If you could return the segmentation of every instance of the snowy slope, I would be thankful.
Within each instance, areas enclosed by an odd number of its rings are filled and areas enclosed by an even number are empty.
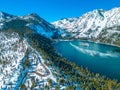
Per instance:
[[[120,8],[114,8],[108,11],[102,10],[103,9],[98,10],[94,10],[85,14],[84,13],[81,17],[75,18],[67,18],[51,23],[56,26],[55,27],[64,31],[66,31],[71,34],[71,37],[74,38],[84,38],[89,39],[96,40],[100,41],[99,40],[100,35],[103,35],[103,32],[105,37],[103,38],[109,38],[109,39],[112,37],[108,37],[114,35],[115,33],[120,34],[120,30],[118,30],[118,28],[120,25]],[[115,37],[117,37],[116,35]]]
[[[34,31],[39,33],[40,34],[49,38],[51,38],[56,31],[54,25],[51,24],[47,22],[47,21],[40,17],[36,14],[35,13],[29,14],[25,16],[17,16],[6,14],[8,13],[1,12],[0,15],[0,30],[8,29],[9,28],[14,27],[14,28],[19,26],[20,27],[24,27],[22,26],[27,27],[33,30]]]
[[[3,29],[4,27],[4,22],[6,22],[16,17],[16,16],[8,14],[4,12],[0,12],[0,29]]]
[[[4,21],[11,18],[15,17],[15,16],[8,14],[4,12],[0,12],[0,22]]]
[[[38,88],[39,88],[38,86],[41,84],[45,83],[46,85],[48,77],[49,78],[51,78],[51,80],[56,81],[56,79],[57,78],[53,77],[51,70],[44,64],[44,60],[39,52],[37,52],[34,48],[30,46],[25,37],[23,40],[18,33],[14,32],[9,33],[11,32],[5,31],[7,32],[0,32],[0,65],[0,90],[6,90],[10,89],[14,90],[18,90],[18,88],[20,88],[21,83],[27,83],[26,80],[29,80],[29,82],[32,82],[33,78],[33,77],[39,79],[39,82],[42,82],[37,85]],[[26,63],[30,62],[30,67],[28,68],[24,67],[25,65],[25,63],[24,63],[26,60],[30,60]],[[27,88],[31,88],[33,86],[29,84]],[[42,75],[42,79],[41,77]]]
[[[22,84],[24,84],[26,88],[31,90],[31,88],[39,89],[44,87],[42,85],[41,87],[39,86],[43,84],[48,85],[48,80],[47,82],[48,77],[53,82],[56,84],[53,84],[52,88],[56,88],[54,87],[58,84],[56,82],[56,78],[57,77],[53,76],[52,68],[51,70],[45,63],[43,57],[39,51],[40,50],[36,50],[36,45],[40,44],[40,45],[47,40],[45,44],[48,45],[49,45],[47,41],[51,41],[50,40],[56,31],[55,30],[54,26],[43,19],[36,14],[31,14],[24,16],[19,16],[21,17],[9,15],[10,14],[4,14],[2,11],[0,17],[1,17],[0,26],[0,90],[23,90],[21,87]],[[38,40],[37,42],[39,43],[34,42],[35,40],[34,38],[33,42],[30,38],[31,35],[35,35],[34,34],[41,37],[45,37],[41,39],[41,44]],[[31,40],[33,45],[30,44],[30,42]],[[33,88],[33,81],[35,85]],[[37,48],[38,49],[42,47]]]
[[[2,89],[6,87],[7,84],[9,86],[10,83],[13,83],[14,84],[14,86],[17,81],[19,76],[20,76],[21,72],[20,73],[21,68],[20,63],[24,57],[27,49],[27,46],[25,41],[20,41],[20,38],[18,34],[13,32],[14,33],[6,33],[0,32],[0,89]]]
[[[49,23],[45,20],[37,15],[38,14],[33,13],[31,14],[29,14],[25,16],[21,17],[23,19],[28,22],[26,25],[27,26],[31,28],[32,29],[33,29],[38,32],[38,33],[43,35],[49,38],[51,38],[54,32],[55,32],[55,28],[54,25],[53,25]]]

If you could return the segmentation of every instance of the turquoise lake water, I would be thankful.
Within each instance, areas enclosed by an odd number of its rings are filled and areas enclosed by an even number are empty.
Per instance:
[[[118,79],[116,80],[120,81],[120,48],[113,46],[101,44],[85,41],[59,41],[61,42],[54,43],[54,47],[56,48],[57,52],[58,52],[64,57],[80,66],[86,67],[91,71],[95,73],[99,73],[100,75],[104,75],[108,77],[114,79]]]

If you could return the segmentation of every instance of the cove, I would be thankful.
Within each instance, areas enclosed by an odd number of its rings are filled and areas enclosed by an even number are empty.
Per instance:
[[[120,81],[120,48],[118,47],[107,45],[101,44],[85,41],[59,41],[54,43],[54,48],[55,46],[56,51],[68,60],[75,63],[80,66],[84,67],[85,68],[87,67],[91,72],[98,73],[101,75],[107,76],[108,77],[112,79],[118,79],[116,80]]]

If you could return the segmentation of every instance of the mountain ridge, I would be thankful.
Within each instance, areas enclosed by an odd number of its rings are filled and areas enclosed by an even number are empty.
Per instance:
[[[118,41],[120,40],[119,34],[120,32],[119,28],[120,26],[120,7],[116,8],[114,8],[108,11],[105,11],[101,9],[99,10],[94,10],[84,14],[80,17],[76,18],[68,18],[60,20],[57,21],[52,23],[57,29],[63,29],[61,30],[66,31],[70,38],[79,39],[86,39],[97,42],[107,43],[112,44],[116,44],[114,36],[115,37],[118,37]],[[65,34],[63,38],[67,38],[67,34],[65,37]],[[110,43],[108,39],[111,39],[111,41]],[[118,44],[119,45],[118,43],[117,41],[117,46]],[[116,35],[117,33],[117,36]]]
[[[82,16],[75,18],[67,18],[51,23],[48,22],[35,13],[33,13],[23,16],[18,16],[10,15],[4,12],[1,12],[0,19],[0,29],[6,29],[10,27],[18,27],[24,26],[30,28],[34,31],[42,35],[48,37],[46,38],[57,39],[76,39],[89,40],[95,42],[103,43],[107,44],[116,45],[120,46],[120,39],[119,34],[120,36],[120,29],[119,31],[120,25],[120,17],[119,10],[120,12],[120,7],[116,8],[114,8],[110,10],[106,11],[102,9],[94,10],[84,14]],[[16,23],[19,22],[18,24]],[[14,24],[15,23],[17,24]]]
[[[49,38],[51,38],[53,33],[55,33],[56,29],[55,31],[54,25],[53,25],[49,23],[45,20],[35,13],[33,13],[23,16],[16,16],[7,14],[1,13],[1,14],[0,18],[1,16],[0,23],[0,29],[2,30],[13,27],[19,27],[17,26],[22,27],[22,26],[30,28],[34,31],[38,32],[38,33],[43,35]]]

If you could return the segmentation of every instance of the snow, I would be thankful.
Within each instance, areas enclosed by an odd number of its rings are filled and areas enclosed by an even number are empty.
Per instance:
[[[53,87],[51,88],[55,88],[56,85],[58,85],[58,82],[56,82],[56,76],[53,76],[52,72],[53,72],[52,68],[47,67],[43,59],[41,54],[31,46],[30,46],[25,37],[21,38],[18,33],[14,32],[9,32],[5,31],[7,32],[0,32],[0,90],[3,89],[5,90],[10,89],[16,90],[20,89],[20,85],[23,84],[25,84],[28,90],[30,90],[30,88],[32,85],[32,81],[34,78],[35,82],[33,83],[37,84],[36,89],[39,89],[39,85],[41,88],[43,84],[47,84],[48,86],[48,82],[47,80],[48,78],[52,80],[53,84]],[[13,16],[5,13],[1,13],[0,16],[0,28],[2,31],[3,27],[7,28],[6,22],[8,25],[11,20],[12,23],[12,20],[23,20],[29,22],[26,24],[24,25],[30,28],[34,31],[34,30],[38,33],[43,35],[48,38],[51,38],[54,32],[56,32],[54,26],[43,19],[39,17],[35,17],[34,15],[31,15],[20,17]],[[25,69],[23,63],[26,59],[26,51],[28,51],[28,59],[30,62],[30,67],[26,67]],[[57,32],[58,34],[62,34],[66,32],[66,31],[59,30],[61,31]],[[65,86],[63,87],[62,85],[59,87],[64,88]],[[38,82],[37,80],[38,78]],[[29,81],[29,85],[28,83]]]
[[[0,12],[0,22],[2,22],[13,17],[13,16],[3,12]]]
[[[12,89],[18,89],[21,83],[25,83],[26,86],[28,86],[28,81],[31,82],[31,77],[34,77],[36,81],[38,78],[41,83],[39,84],[44,84],[48,83],[47,80],[49,77],[52,81],[56,82],[56,78],[53,76],[51,71],[44,63],[44,61],[41,55],[34,49],[28,44],[26,39],[22,39],[24,40],[20,42],[20,38],[18,34],[16,33],[12,33],[10,34],[1,32],[0,35],[0,46],[1,46],[0,50],[1,52],[0,59],[4,61],[11,61],[7,63],[6,63],[4,67],[1,63],[0,66],[0,89],[8,89],[12,83]],[[29,69],[27,67],[24,71],[22,61],[25,56],[26,50],[29,48],[30,51],[28,56],[30,61],[31,65]],[[29,87],[31,87],[31,83],[29,85]],[[28,73],[26,77],[25,74],[27,73]],[[38,74],[34,73],[37,72]],[[4,59],[5,58],[7,59]]]
[[[3,88],[5,89],[6,87],[7,89],[6,85],[9,85],[11,82],[14,83],[15,86],[16,82],[17,81],[20,74],[20,63],[25,54],[27,47],[24,41],[23,42],[19,42],[20,37],[19,36],[17,33],[13,33],[9,35],[7,34],[9,33],[2,33],[1,31],[0,36],[0,43],[1,41],[0,46],[1,46],[0,51],[1,52],[0,59],[1,60],[8,63],[4,64],[1,64],[2,67],[0,67],[1,71],[0,72],[1,76],[0,74],[0,89]]]
[[[49,38],[52,38],[50,37],[54,34],[51,32],[47,32],[40,26],[36,25],[35,27],[36,27],[38,33],[43,35]]]
[[[120,8],[118,7],[119,8],[114,8],[108,11],[102,10],[103,9],[95,10],[91,11],[82,15],[81,17],[75,18],[70,18],[59,20],[55,22],[51,23],[57,28],[65,30],[68,32],[72,33],[72,36],[74,36],[74,38],[78,38],[85,37],[89,38],[93,37],[93,38],[97,39],[101,33],[106,28],[108,28],[116,26],[120,26]],[[114,33],[114,30],[113,31]]]
[[[51,69],[44,64],[44,60],[45,61],[42,57],[42,55],[33,48],[26,42],[26,44],[28,47],[30,51],[28,56],[31,64],[30,68],[27,70],[27,74],[23,81],[21,82],[24,83],[28,90],[30,89],[31,86],[32,88],[32,84],[33,80],[35,80],[34,83],[38,85],[34,88],[38,89],[40,88],[38,87],[44,84],[45,86],[47,84],[48,86],[48,81],[47,80],[48,78],[52,80],[54,82],[56,82],[56,78],[52,75]],[[26,38],[25,41],[27,41]]]
[[[47,31],[42,27],[39,25],[33,25],[32,23],[29,23],[25,25],[31,28],[31,29],[36,30],[36,32],[42,35],[47,37],[48,38],[52,38],[50,37],[54,34],[53,33],[52,31]],[[46,26],[45,28],[47,28]]]

